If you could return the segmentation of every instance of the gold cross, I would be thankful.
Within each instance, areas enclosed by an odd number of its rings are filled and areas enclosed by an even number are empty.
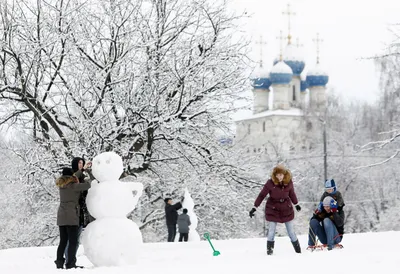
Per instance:
[[[276,38],[280,40],[280,61],[284,60],[283,59],[283,41],[285,38],[283,35],[283,31],[281,29],[280,33],[280,36],[276,37]]]
[[[267,44],[263,39],[262,35],[260,35],[260,40],[255,42],[257,43],[256,44],[260,45],[260,59],[259,64],[261,69],[263,66],[263,45],[266,45]]]
[[[320,43],[323,42],[323,41],[324,40],[319,37],[319,33],[317,33],[316,36],[317,37],[312,40],[316,43],[317,57],[317,64],[319,64],[319,59],[320,47]]]
[[[283,15],[287,15],[288,17],[288,34],[287,38],[288,40],[288,44],[291,44],[291,33],[290,35],[291,29],[291,15],[296,15],[296,13],[292,12],[290,8],[290,4],[288,2],[287,6],[287,10],[282,12]]]

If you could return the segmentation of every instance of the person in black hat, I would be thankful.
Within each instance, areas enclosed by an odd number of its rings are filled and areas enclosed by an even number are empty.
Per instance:
[[[79,183],[91,182],[94,178],[91,172],[91,162],[85,162],[84,157],[76,157],[72,160],[71,164],[73,175],[79,179]],[[77,237],[78,238],[76,246],[76,254],[80,244],[80,236],[83,230],[90,222],[95,219],[89,214],[86,204],[86,198],[89,191],[85,190],[81,192],[79,198],[79,225]],[[68,260],[68,253],[67,251],[69,247],[69,240],[65,250],[65,259]]]
[[[57,214],[57,225],[59,226],[60,236],[60,242],[57,249],[57,257],[55,261],[56,267],[60,269],[64,268],[64,262],[66,261],[66,269],[75,268],[79,268],[76,264],[76,247],[78,242],[79,220],[79,199],[81,191],[87,190],[91,187],[90,183],[80,183],[78,179],[74,174],[72,169],[66,166],[62,171],[62,175],[56,181],[56,185],[59,189],[60,201]],[[64,259],[64,251],[68,243],[69,247],[67,249],[68,259]]]
[[[174,241],[176,234],[176,228],[177,224],[178,214],[177,210],[181,209],[182,207],[182,203],[184,198],[182,198],[181,202],[175,203],[177,204],[172,204],[172,199],[170,198],[165,198],[164,201],[166,205],[165,206],[166,222],[168,230],[168,242],[174,242]]]

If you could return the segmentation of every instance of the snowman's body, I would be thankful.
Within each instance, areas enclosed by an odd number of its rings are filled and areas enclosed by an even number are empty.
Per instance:
[[[198,220],[197,216],[194,211],[194,202],[187,188],[185,190],[184,198],[185,198],[182,204],[182,207],[187,209],[188,211],[187,215],[188,214],[190,218],[191,224],[189,227],[189,235],[188,242],[196,242],[200,241],[200,236],[197,231]],[[175,241],[176,243],[179,239],[179,233],[175,236]]]
[[[132,183],[119,181],[120,174],[122,174],[123,168],[121,157],[112,152],[106,152],[94,157],[92,164],[92,172],[94,176],[100,183],[92,182],[92,185],[88,192],[86,202],[89,212],[96,220],[90,223],[85,229],[82,239],[86,257],[96,266],[117,266],[134,264],[137,260],[142,242],[142,236],[137,224],[127,218],[127,216],[135,207],[141,194],[142,196],[143,185],[139,183]],[[133,191],[137,191],[136,196],[133,196]]]

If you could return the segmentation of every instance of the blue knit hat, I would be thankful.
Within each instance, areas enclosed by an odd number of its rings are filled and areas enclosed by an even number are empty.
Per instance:
[[[329,189],[333,189],[333,192],[330,194],[335,194],[337,190],[336,184],[334,180],[335,179],[329,179],[331,180],[326,180],[325,183],[325,191]]]

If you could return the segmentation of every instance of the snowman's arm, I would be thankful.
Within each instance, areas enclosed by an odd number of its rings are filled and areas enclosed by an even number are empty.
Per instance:
[[[88,190],[91,186],[91,184],[89,183],[76,183],[72,184],[72,189],[74,189],[76,191],[81,191]]]

